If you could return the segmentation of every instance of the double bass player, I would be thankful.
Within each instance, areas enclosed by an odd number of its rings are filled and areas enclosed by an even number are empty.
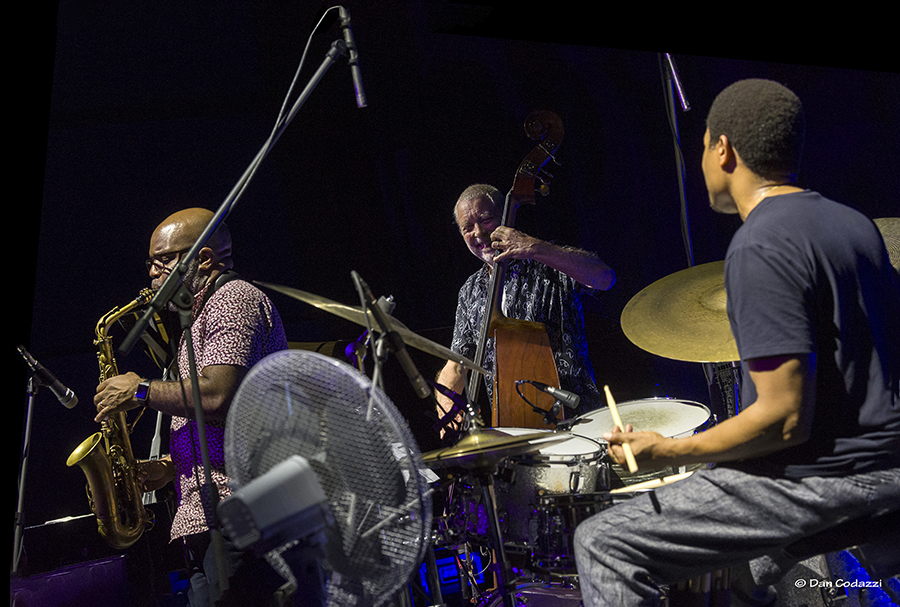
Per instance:
[[[602,406],[602,398],[594,382],[594,373],[588,354],[580,292],[583,288],[607,291],[615,282],[614,271],[594,253],[541,240],[502,224],[504,197],[496,187],[477,183],[465,189],[456,202],[453,215],[466,246],[484,264],[460,288],[451,349],[466,358],[474,358],[492,269],[496,263],[508,260],[501,307],[506,317],[543,323],[546,327],[562,389],[573,392],[581,397],[579,413]],[[451,360],[441,370],[436,381],[458,393],[463,393],[466,382],[465,369]],[[483,366],[490,370],[494,363],[494,350],[489,340],[485,350]],[[443,416],[450,410],[451,401],[438,394],[438,415]],[[490,395],[494,388],[492,381],[486,377],[486,387]]]

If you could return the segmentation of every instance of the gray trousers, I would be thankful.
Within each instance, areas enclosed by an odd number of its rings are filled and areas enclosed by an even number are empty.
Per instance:
[[[755,559],[754,577],[761,583],[771,584],[794,563],[782,549],[795,541],[853,518],[900,507],[900,468],[836,478],[812,477],[798,481],[760,477],[721,467],[696,472],[689,478],[641,495],[600,512],[581,523],[575,533],[575,556],[585,606],[657,606],[660,599],[660,585],[672,585],[712,571],[741,566]]]

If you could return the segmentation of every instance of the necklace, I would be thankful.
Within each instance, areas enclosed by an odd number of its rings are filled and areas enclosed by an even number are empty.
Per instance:
[[[784,187],[792,184],[780,184],[776,185],[763,186],[767,189],[763,192],[762,192],[757,200],[757,204],[770,195],[772,191],[781,187]]]

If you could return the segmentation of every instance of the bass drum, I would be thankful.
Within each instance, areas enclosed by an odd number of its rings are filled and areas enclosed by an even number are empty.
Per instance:
[[[668,438],[683,438],[704,430],[716,423],[708,408],[698,402],[665,398],[652,398],[618,403],[617,408],[623,423],[632,425],[634,431],[654,431]],[[615,425],[609,408],[602,408],[577,417],[571,429],[571,433],[607,444],[601,435],[609,430]],[[611,468],[611,489],[616,489],[702,467],[698,465],[686,469],[668,468],[646,472],[629,473],[626,468],[613,464]]]
[[[580,590],[558,586],[553,586],[537,583],[518,585],[516,592],[516,599],[515,603],[517,607],[582,607],[583,603]],[[503,597],[498,594],[489,603],[489,607],[503,607]]]

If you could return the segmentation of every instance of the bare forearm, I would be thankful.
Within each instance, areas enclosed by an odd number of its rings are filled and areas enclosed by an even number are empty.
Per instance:
[[[188,417],[194,418],[194,401],[191,378],[180,381],[152,380],[145,401],[138,401],[134,397],[139,384],[142,380],[137,374],[130,372],[108,379],[99,385],[94,400],[98,413],[95,420],[99,422],[117,412],[123,412],[141,406],[147,406],[168,415]],[[224,421],[232,399],[248,369],[243,367],[228,365],[212,365],[204,368],[199,372],[197,380],[204,417],[211,421],[215,420]]]
[[[772,357],[747,362],[747,369],[757,390],[757,400],[742,410],[738,416],[728,419],[706,431],[684,439],[666,439],[653,432],[612,432],[604,437],[613,445],[611,449],[617,462],[622,453],[621,442],[629,442],[640,464],[653,468],[701,463],[732,461],[764,456],[804,442],[809,438],[815,406],[815,359],[810,355]]]
[[[535,246],[532,259],[558,270],[571,277],[581,284],[592,289],[603,290],[609,289],[615,283],[615,275],[612,269],[595,254],[578,248],[557,245],[540,240],[539,244]]]
[[[465,388],[466,374],[462,366],[450,360],[439,373],[437,378],[437,382],[458,394],[462,394]],[[450,411],[453,404],[451,400],[438,392],[435,393],[438,406],[438,414],[443,415]]]
[[[662,442],[654,457],[675,466],[703,463],[720,463],[764,456],[803,442],[806,437],[798,431],[793,420],[780,419],[767,414],[764,409],[750,406],[743,411],[739,416],[726,420],[704,432],[682,439],[672,439]]]
[[[195,418],[194,396],[191,379],[180,381],[169,381],[157,380],[151,381],[147,406],[166,415]],[[200,375],[198,379],[198,386],[200,390],[200,399],[204,416],[207,421],[224,421],[226,417],[228,408],[234,395],[234,392],[224,393],[212,386],[210,380]]]
[[[499,252],[494,258],[494,262],[510,259],[532,259],[566,274],[581,284],[593,289],[604,290],[608,289],[615,283],[615,275],[611,268],[601,260],[596,254],[573,247],[561,246],[535,238],[511,228],[499,227],[491,235],[492,247]]]

